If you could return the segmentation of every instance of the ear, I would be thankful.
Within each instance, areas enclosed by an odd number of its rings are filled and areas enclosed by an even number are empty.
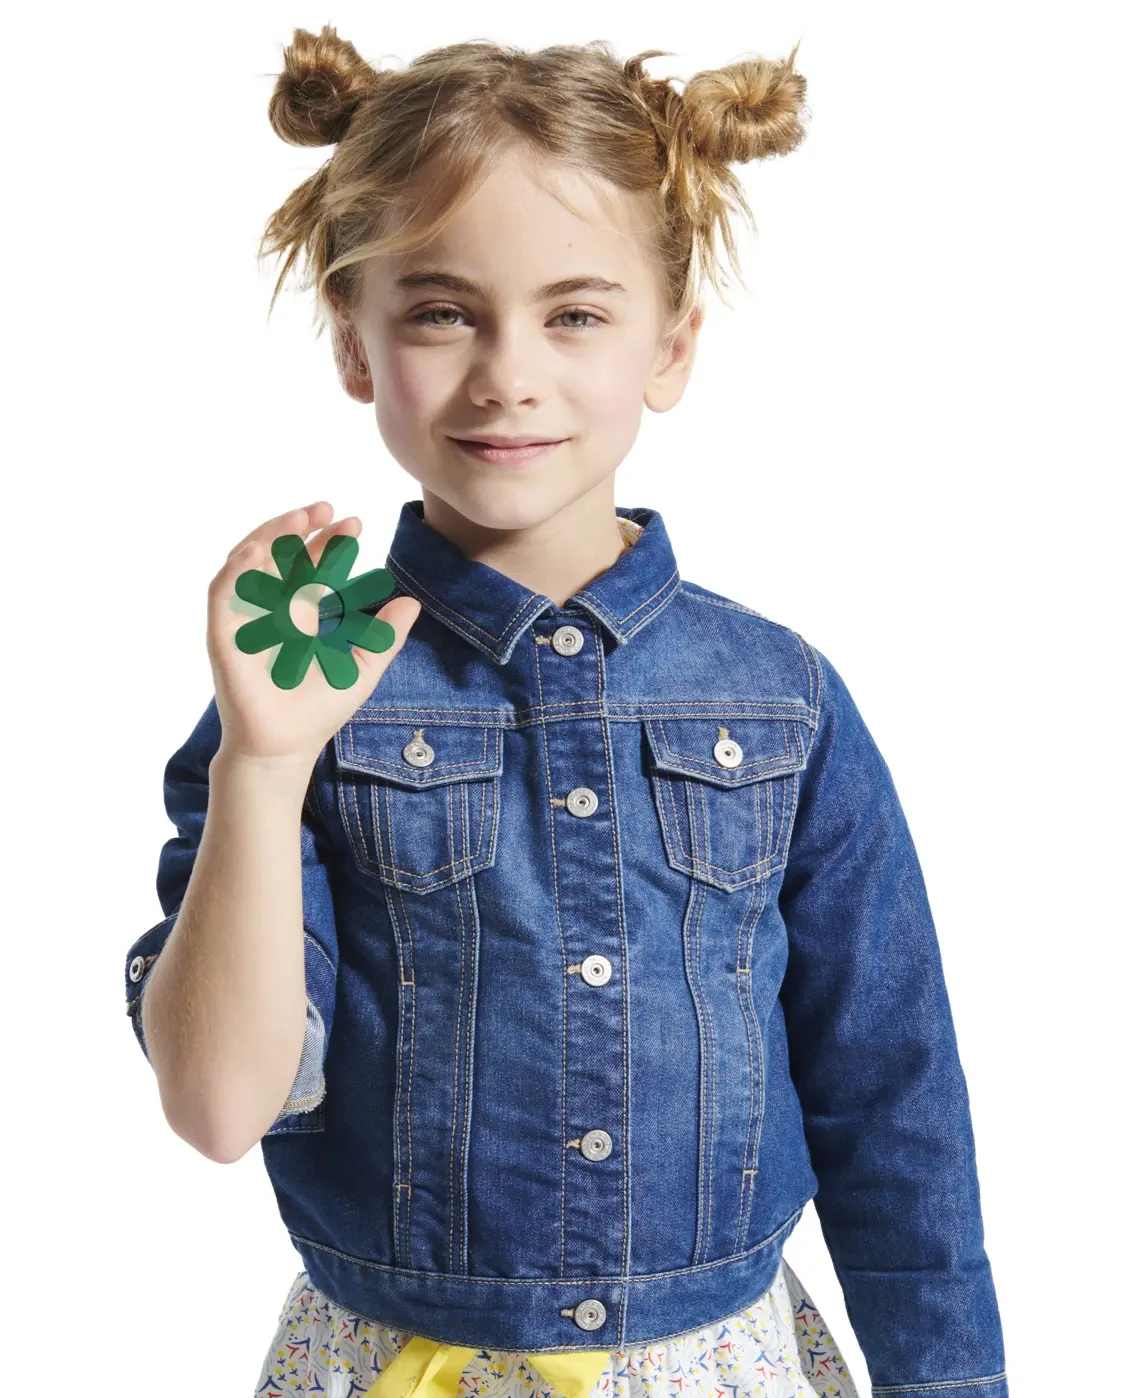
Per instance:
[[[657,360],[646,384],[644,401],[652,411],[663,412],[672,408],[680,399],[690,376],[696,353],[698,334],[704,318],[704,307],[698,303],[693,309],[688,321],[676,334],[671,341],[662,346]]]
[[[373,403],[374,393],[368,360],[358,332],[353,320],[336,297],[331,297],[334,313],[331,324],[331,339],[337,370],[345,391],[358,402]]]

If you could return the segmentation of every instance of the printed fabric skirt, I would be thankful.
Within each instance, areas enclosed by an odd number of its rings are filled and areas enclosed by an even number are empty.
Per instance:
[[[820,1313],[784,1258],[769,1291],[742,1312],[686,1335],[611,1353],[611,1367],[604,1367],[591,1398],[859,1398],[855,1384]],[[327,1398],[356,1398],[367,1393],[412,1335],[343,1310],[314,1286],[305,1270],[296,1275],[254,1391],[257,1398],[269,1395],[323,1395]],[[560,1398],[521,1353],[481,1349],[463,1370],[457,1389],[458,1398]]]

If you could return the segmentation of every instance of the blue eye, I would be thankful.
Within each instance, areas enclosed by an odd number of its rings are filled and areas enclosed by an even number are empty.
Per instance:
[[[410,323],[424,325],[436,329],[453,329],[456,325],[430,321],[425,318],[439,312],[451,312],[458,315],[466,315],[461,309],[448,303],[440,303],[429,307],[411,317]],[[604,324],[604,319],[584,308],[571,308],[558,315],[577,315],[584,316],[600,324]],[[567,326],[562,328],[581,331],[593,328],[587,325]]]

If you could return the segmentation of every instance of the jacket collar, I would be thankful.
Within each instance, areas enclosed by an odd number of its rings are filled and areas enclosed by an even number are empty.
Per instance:
[[[412,500],[402,506],[386,564],[400,589],[414,596],[432,616],[503,665],[508,662],[517,641],[543,613],[559,611],[554,602],[486,564],[468,559],[458,548],[424,521],[424,500]],[[578,608],[592,615],[622,645],[669,602],[682,582],[661,513],[648,507],[617,507],[616,512],[644,527],[638,542],[623,552],[611,567],[567,600],[565,612]]]

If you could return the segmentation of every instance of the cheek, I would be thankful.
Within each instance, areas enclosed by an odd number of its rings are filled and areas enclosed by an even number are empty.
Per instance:
[[[587,416],[616,421],[641,408],[648,366],[637,355],[610,355],[588,359],[576,379],[576,393]]]
[[[394,385],[395,391],[405,396],[417,396],[425,392],[431,380],[431,357],[411,351],[400,346],[392,346],[382,356],[383,371],[387,379]]]
[[[443,391],[439,376],[433,372],[431,358],[425,354],[403,353],[399,347],[381,355],[379,381],[375,386],[376,401],[380,411],[415,422],[437,406]]]

